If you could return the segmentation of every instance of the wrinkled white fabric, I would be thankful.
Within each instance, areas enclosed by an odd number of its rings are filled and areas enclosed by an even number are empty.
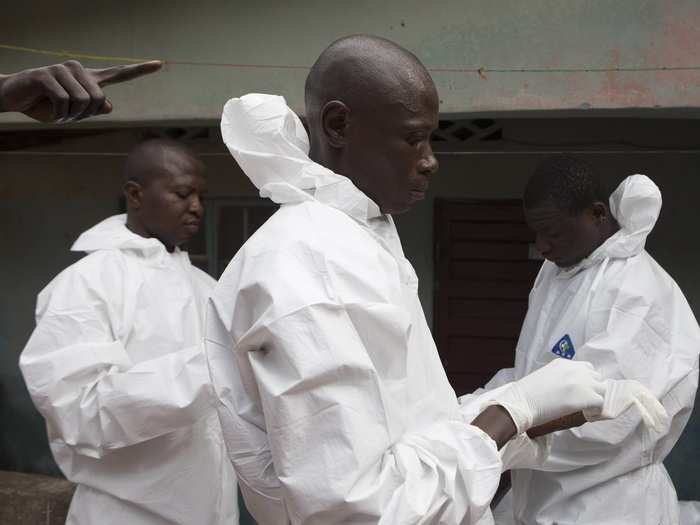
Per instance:
[[[680,501],[680,525],[700,525],[700,501]]]
[[[329,524],[472,524],[483,518],[490,523],[489,503],[498,485],[502,465],[493,439],[465,420],[442,367],[418,299],[416,274],[404,256],[393,221],[349,181],[308,159],[308,140],[301,123],[280,96],[249,95],[226,103],[222,119],[222,136],[232,154],[262,194],[283,205],[247,242],[225,270],[211,298],[207,314],[206,349],[224,434],[248,508],[260,523]]]
[[[553,351],[566,336],[570,336],[565,348],[574,347],[573,359],[589,361],[608,379],[637,379],[662,402],[671,419],[669,430],[659,432],[644,425],[639,410],[633,406],[616,420],[598,422],[553,434],[548,459],[532,468],[513,471],[514,513],[518,524],[676,525],[679,521],[676,492],[662,462],[679,438],[692,411],[698,383],[698,353],[700,349],[700,329],[691,310],[678,286],[644,249],[646,238],[653,228],[661,208],[661,195],[655,184],[645,176],[637,175],[627,178],[611,196],[610,209],[622,228],[581,263],[571,269],[560,269],[550,262],[544,263],[530,296],[528,313],[517,346],[515,368],[501,372],[486,386],[487,390],[521,377],[559,357]]]
[[[69,480],[78,483],[67,521],[69,525],[96,524],[134,525],[179,524],[233,525],[238,523],[236,477],[226,457],[201,342],[203,317],[206,300],[215,283],[213,279],[191,265],[185,251],[168,252],[159,240],[142,238],[126,229],[124,215],[111,217],[81,235],[72,249],[89,254],[59,274],[39,295],[37,305],[37,326],[20,357],[20,366],[33,401],[46,420],[51,449],[59,466]]]

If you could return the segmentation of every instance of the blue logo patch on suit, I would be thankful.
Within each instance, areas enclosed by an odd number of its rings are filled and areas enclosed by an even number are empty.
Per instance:
[[[573,359],[575,353],[575,349],[572,341],[568,334],[562,337],[554,346],[551,351],[555,354],[566,359]]]

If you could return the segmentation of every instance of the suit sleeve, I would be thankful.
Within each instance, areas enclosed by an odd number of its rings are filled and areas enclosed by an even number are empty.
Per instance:
[[[133,363],[119,335],[127,312],[133,310],[135,297],[127,284],[139,276],[128,275],[124,261],[117,257],[89,257],[63,272],[40,296],[37,309],[37,325],[20,358],[20,367],[34,403],[47,422],[50,439],[61,441],[83,455],[100,458],[111,450],[135,444],[192,424],[200,418],[212,401],[205,359],[200,345],[180,349],[157,358]]]
[[[587,326],[588,339],[578,352],[580,358],[596,364],[596,368],[608,378],[637,380],[649,388],[665,407],[672,419],[671,429],[682,425],[693,405],[697,383],[697,359],[687,359],[687,347],[699,344],[684,335],[688,327],[673,328],[652,308],[648,308],[649,300],[639,297],[623,297],[610,308],[592,309]],[[647,465],[660,459],[656,457],[658,444],[667,436],[645,426],[637,409],[633,407],[614,420],[589,423],[577,428],[559,432],[553,436],[550,454],[539,469],[549,471],[568,471],[604,463],[615,457],[626,460],[614,462],[622,471],[610,474],[615,475]],[[645,305],[641,313],[638,305]]]
[[[282,487],[283,498],[294,523],[423,523],[427,522],[474,523],[485,513],[498,485],[501,463],[495,444],[488,436],[462,419],[435,421],[419,429],[404,429],[391,415],[396,408],[376,369],[383,366],[358,332],[369,329],[386,354],[402,351],[403,335],[402,312],[391,305],[381,304],[364,305],[357,311],[333,304],[316,303],[297,310],[263,327],[264,350],[250,353],[251,364],[263,407],[273,463]]]

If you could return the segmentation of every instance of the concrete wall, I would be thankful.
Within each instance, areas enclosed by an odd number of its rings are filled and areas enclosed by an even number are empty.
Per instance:
[[[77,0],[62,1],[36,0],[14,4],[0,16],[0,43],[58,51],[65,50],[101,55],[152,58],[175,61],[244,65],[252,67],[200,66],[173,63],[157,76],[109,89],[117,110],[100,121],[104,123],[216,119],[226,99],[252,90],[286,95],[295,109],[301,110],[303,81],[308,67],[326,45],[340,36],[360,32],[387,36],[413,51],[432,69],[441,95],[443,113],[565,109],[689,107],[700,104],[700,72],[692,70],[614,71],[618,68],[658,68],[697,65],[697,42],[700,38],[700,4],[694,0],[527,0],[450,0],[437,3],[414,0],[357,1],[350,4],[336,0],[310,0],[303,2],[202,0],[198,2],[176,2],[164,0],[87,3]],[[58,61],[53,57],[0,49],[0,73]],[[0,124],[23,122],[18,116],[1,115]],[[535,69],[527,72],[500,72],[492,70]],[[104,66],[106,62],[86,60],[87,65]],[[86,125],[98,125],[100,120],[92,120]],[[474,71],[485,67],[483,75]]]

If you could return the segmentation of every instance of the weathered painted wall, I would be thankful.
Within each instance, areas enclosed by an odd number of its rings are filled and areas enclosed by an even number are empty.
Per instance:
[[[568,109],[688,107],[700,105],[700,71],[639,71],[499,72],[491,70],[570,70],[698,66],[697,43],[700,39],[700,4],[694,0],[527,0],[371,1],[307,0],[302,2],[202,0],[198,2],[148,1],[96,2],[36,0],[14,4],[0,16],[0,43],[52,50],[65,50],[104,55],[256,66],[297,66],[301,68],[170,65],[158,75],[109,90],[118,110],[89,124],[176,120],[216,119],[226,99],[252,90],[285,95],[296,110],[302,109],[302,90],[306,69],[328,43],[343,35],[361,32],[385,36],[414,51],[432,70],[441,95],[443,113]],[[56,58],[0,49],[0,72],[6,72],[53,62]],[[22,122],[21,116],[2,115],[0,124]],[[474,71],[484,67],[483,75]]]

